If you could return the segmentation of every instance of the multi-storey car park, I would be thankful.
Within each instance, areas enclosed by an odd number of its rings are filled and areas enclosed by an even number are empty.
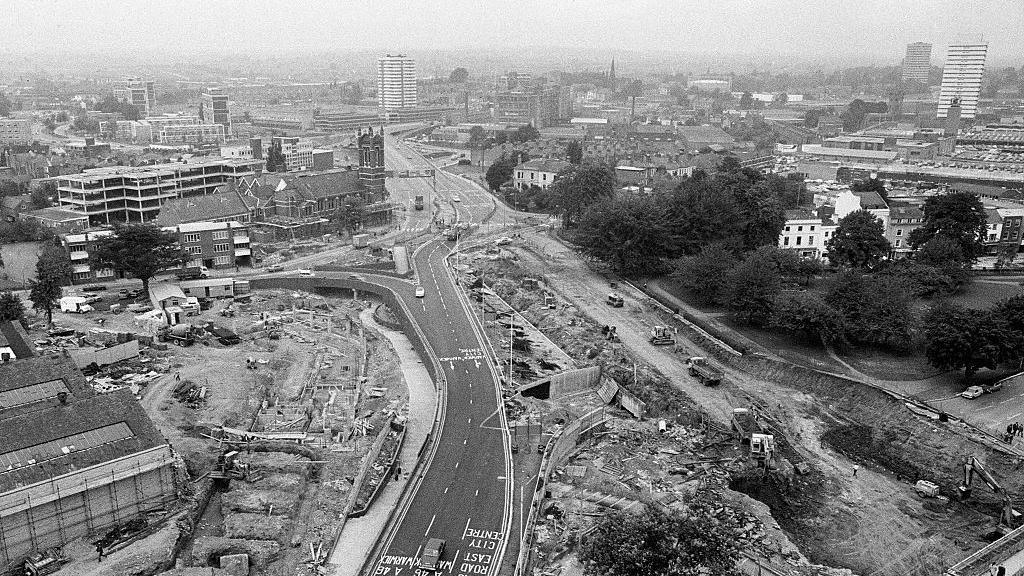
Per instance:
[[[102,225],[117,222],[141,222],[155,219],[162,204],[173,198],[211,194],[221,185],[245,176],[253,176],[262,170],[263,161],[251,159],[218,159],[192,163],[174,163],[146,166],[97,168],[78,174],[62,176],[58,179],[58,203],[60,207],[88,215],[90,225]]]

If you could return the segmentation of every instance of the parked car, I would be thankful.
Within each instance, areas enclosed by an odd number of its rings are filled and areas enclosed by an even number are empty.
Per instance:
[[[297,271],[298,275],[306,277],[310,277],[314,276],[314,274],[312,270],[308,269],[300,269],[298,270]]]
[[[142,289],[133,289],[121,288],[118,293],[120,299],[131,299],[136,298],[142,295]]]
[[[984,389],[980,386],[974,385],[976,386],[971,386],[961,393],[961,396],[966,399],[972,399],[980,397],[984,393]]]
[[[425,289],[421,286],[417,286],[415,289],[415,297],[419,298],[423,298],[425,295]]]
[[[285,270],[284,266],[280,264],[275,264],[277,265],[272,265],[267,267],[265,272],[271,273],[276,272],[280,272]]]
[[[106,291],[107,287],[103,285],[95,284],[93,285],[88,285],[82,288],[82,291],[87,292],[93,292]]]
[[[137,313],[141,313],[150,311],[153,309],[151,305],[143,303],[134,303],[127,305],[125,309],[130,312]]]

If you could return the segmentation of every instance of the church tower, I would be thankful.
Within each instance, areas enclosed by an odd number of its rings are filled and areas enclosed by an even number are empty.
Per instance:
[[[611,61],[611,65],[610,70],[608,77],[609,82],[611,90],[615,90],[617,86],[616,77],[615,66],[615,62],[614,57]]]
[[[374,202],[383,200],[385,195],[385,173],[383,128],[378,134],[374,134],[372,127],[365,133],[359,131],[357,140],[359,153],[359,162],[358,177],[360,185],[364,191],[367,202]]]

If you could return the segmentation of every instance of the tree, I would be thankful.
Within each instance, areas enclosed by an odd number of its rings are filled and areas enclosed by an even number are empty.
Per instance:
[[[51,181],[47,181],[40,186],[33,189],[30,195],[30,201],[35,209],[40,209],[52,206],[53,200],[56,194],[56,184]]]
[[[595,530],[587,536],[580,546],[579,555],[586,576],[738,576],[737,561],[740,557],[735,535],[737,527],[724,507],[690,501],[682,510],[667,512],[653,506],[647,506],[640,513],[616,512],[607,515],[598,521]]]
[[[540,136],[538,129],[531,124],[525,124],[517,129],[513,135],[512,140],[514,142],[522,143],[538,139]]]
[[[780,292],[782,281],[777,267],[773,260],[771,249],[761,249],[750,253],[727,275],[724,290],[724,303],[738,321],[755,326],[763,326],[771,318],[775,299]]]
[[[451,73],[449,78],[449,82],[459,84],[463,84],[468,80],[469,74],[468,70],[463,67],[456,67]]]
[[[917,259],[909,258],[903,258],[898,260],[887,262],[876,271],[878,275],[895,277],[908,285],[910,293],[915,297],[928,298],[947,296],[954,294],[959,287],[958,276],[951,275],[941,268],[927,264]]]
[[[731,250],[727,248],[724,242],[717,242],[703,247],[697,255],[679,259],[676,263],[672,277],[696,298],[706,304],[721,304],[724,288],[729,273],[736,265],[737,259]]]
[[[611,198],[614,193],[616,182],[614,173],[610,167],[597,164],[584,164],[580,166],[573,166],[559,174],[549,188],[549,192],[554,202],[563,210],[563,225],[567,228],[575,227],[582,215],[586,207],[604,198]]]
[[[91,134],[95,134],[99,132],[99,123],[97,120],[89,118],[84,114],[76,116],[72,124],[72,128],[75,130]]]
[[[851,187],[851,191],[856,192],[877,192],[883,199],[888,200],[888,192],[883,182],[877,178],[868,178],[866,179],[854,181]]]
[[[470,129],[468,143],[471,148],[476,148],[481,146],[485,139],[485,133],[483,127],[476,125]]]
[[[191,260],[191,256],[178,243],[177,233],[161,230],[156,224],[144,224],[115,224],[113,235],[104,237],[98,240],[90,257],[94,265],[101,267],[110,267],[121,273],[128,273],[142,281],[144,292],[148,293],[150,279],[159,272],[167,269],[183,267]]]
[[[566,147],[566,160],[575,165],[581,165],[583,160],[583,149],[581,143],[575,140],[571,140]]]
[[[897,349],[906,349],[910,347],[914,321],[910,306],[910,290],[907,283],[900,278],[889,276],[868,276],[854,270],[840,274],[832,280],[832,285],[826,292],[824,298],[826,303],[841,313],[844,319],[846,336],[851,342]]]
[[[910,233],[908,241],[913,248],[918,249],[940,235],[958,244],[961,254],[957,263],[965,265],[973,264],[983,252],[984,246],[983,242],[987,231],[987,217],[983,204],[977,195],[966,192],[952,192],[927,198],[924,204],[924,217],[922,225]]]
[[[1015,337],[1006,321],[989,311],[971,309],[943,302],[929,310],[924,319],[926,345],[925,354],[930,364],[942,370],[964,369],[966,381],[970,381],[975,372],[982,367],[995,369],[1001,361],[1019,357],[1020,337]]]
[[[0,92],[0,116],[6,117],[10,116],[12,108],[12,103],[4,93]]]
[[[36,265],[36,277],[31,283],[29,298],[33,304],[33,308],[46,313],[48,323],[52,324],[52,310],[57,307],[62,294],[62,287],[70,279],[72,272],[72,265],[68,255],[62,247],[55,243],[47,243],[43,248]]]
[[[332,216],[332,220],[338,227],[339,231],[353,232],[361,227],[365,219],[366,213],[366,204],[362,197],[358,195],[351,195],[344,198],[343,203],[337,208]]]
[[[776,299],[769,324],[769,326],[805,340],[809,343],[830,347],[842,343],[845,338],[844,331],[844,321],[841,314],[822,300],[819,296],[805,292],[781,295]]]
[[[672,254],[671,235],[667,229],[666,210],[654,197],[645,194],[630,195],[613,198],[604,198],[586,208],[578,224],[573,239],[583,254],[607,262],[618,273],[631,276],[656,274],[662,272],[663,260]]]
[[[741,96],[739,103],[739,108],[742,110],[748,110],[753,108],[753,95],[749,92],[744,92]]]
[[[285,172],[288,170],[287,166],[287,162],[283,154],[279,140],[272,142],[268,149],[266,163],[266,168],[268,172]]]
[[[488,168],[485,177],[489,187],[492,191],[497,192],[501,186],[512,179],[514,170],[516,164],[512,158],[502,155],[493,162]]]
[[[883,222],[866,210],[857,210],[842,218],[835,232],[826,243],[829,259],[837,265],[867,270],[872,269],[890,251],[890,245],[884,234]]]
[[[821,118],[825,111],[821,109],[810,109],[805,113],[804,118],[803,125],[808,128],[817,128],[818,125]]]
[[[24,311],[25,313],[24,305],[20,299],[12,292],[8,291],[0,294],[0,321],[17,321],[25,325]]]

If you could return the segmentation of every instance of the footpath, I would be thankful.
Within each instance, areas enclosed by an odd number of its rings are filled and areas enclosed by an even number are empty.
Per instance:
[[[366,309],[359,315],[363,325],[377,331],[390,341],[400,361],[400,367],[409,392],[409,407],[406,433],[398,465],[404,473],[398,481],[390,480],[365,515],[347,521],[332,553],[328,565],[333,576],[358,576],[368,554],[386,527],[391,511],[396,505],[409,479],[408,472],[414,468],[419,450],[430,431],[434,419],[436,398],[435,390],[430,376],[408,338],[402,333],[380,325],[373,318],[373,309]]]

